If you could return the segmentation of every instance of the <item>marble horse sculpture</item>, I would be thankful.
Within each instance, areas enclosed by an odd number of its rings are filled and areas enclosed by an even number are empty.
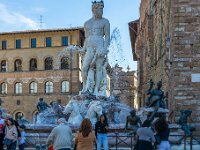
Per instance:
[[[74,100],[70,100],[66,106],[65,107],[63,113],[66,114],[70,114],[70,115],[68,119],[68,123],[74,126],[79,126],[81,123],[83,119],[83,118],[80,113],[79,108],[79,107],[78,103]]]
[[[89,118],[92,124],[94,125],[97,121],[101,114],[102,114],[103,110],[102,106],[100,101],[91,101],[88,107],[88,110],[86,115],[85,118]]]

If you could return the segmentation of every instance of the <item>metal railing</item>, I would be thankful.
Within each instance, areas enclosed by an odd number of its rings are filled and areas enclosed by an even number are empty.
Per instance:
[[[136,142],[135,140],[135,136],[133,133],[129,133],[115,132],[107,135],[109,136],[108,137],[109,149],[114,149],[119,150],[117,149],[122,149],[122,147],[127,149],[132,150],[134,149],[134,146]],[[181,141],[181,143],[171,144],[173,147],[173,145],[177,145],[177,146],[182,144],[183,146],[183,150],[186,150],[189,145],[189,149],[187,150],[193,150],[193,146],[196,145],[200,145],[200,135],[193,135],[192,133],[192,135],[188,137],[187,135],[169,135],[172,136],[176,136],[176,137],[180,136],[182,137],[180,141]],[[38,147],[42,146],[40,150],[44,150],[45,144],[47,137],[47,136],[42,135],[44,136],[38,136],[34,143],[31,143],[33,144],[27,142],[27,146],[29,146],[37,148],[39,150]],[[26,139],[32,139],[33,137],[26,136]]]

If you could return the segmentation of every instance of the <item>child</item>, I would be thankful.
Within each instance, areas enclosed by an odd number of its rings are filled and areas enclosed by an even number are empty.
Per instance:
[[[26,128],[25,125],[20,125],[19,128],[21,134],[21,138],[19,140],[19,150],[24,150],[25,144],[25,135],[26,137],[24,129]]]

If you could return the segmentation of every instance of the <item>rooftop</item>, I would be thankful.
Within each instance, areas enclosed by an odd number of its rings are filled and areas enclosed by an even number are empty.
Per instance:
[[[46,32],[54,32],[67,31],[82,30],[83,30],[83,27],[72,27],[68,28],[64,28],[50,29],[45,29],[31,30],[18,31],[4,32],[0,32],[0,35],[13,34],[22,34],[31,33]]]

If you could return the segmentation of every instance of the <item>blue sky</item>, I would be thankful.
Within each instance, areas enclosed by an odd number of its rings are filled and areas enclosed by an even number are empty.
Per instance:
[[[21,30],[25,30],[38,29],[40,26],[40,15],[44,16],[43,17],[43,22],[42,27],[43,29],[48,28],[48,29],[55,28],[65,28],[72,27],[83,26],[84,22],[89,19],[92,15],[91,10],[91,0],[0,0],[0,32]],[[129,33],[128,28],[128,22],[135,20],[139,18],[139,8],[140,0],[104,0],[105,5],[104,10],[104,17],[110,20],[111,28],[111,32],[116,27],[120,30],[124,59],[126,60],[122,64],[125,68],[127,64],[130,66],[132,70],[136,70],[136,62],[133,62],[130,41]]]

